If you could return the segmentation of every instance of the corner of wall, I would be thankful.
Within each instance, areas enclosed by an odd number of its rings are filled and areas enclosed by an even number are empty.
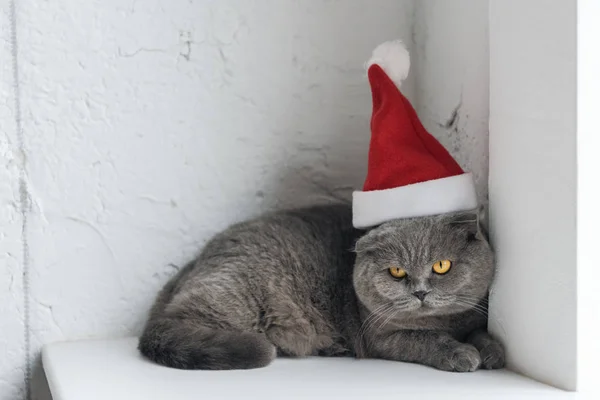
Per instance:
[[[424,125],[452,154],[463,168],[473,172],[480,202],[486,204],[488,193],[488,131],[489,109],[489,57],[488,26],[489,0],[466,0],[454,1],[432,0],[416,2],[414,13],[414,70],[416,81],[415,107]]]

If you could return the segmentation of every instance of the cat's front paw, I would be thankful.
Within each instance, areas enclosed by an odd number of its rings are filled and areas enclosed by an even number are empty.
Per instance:
[[[461,343],[455,347],[446,355],[444,357],[440,366],[440,369],[448,371],[461,372],[471,372],[476,370],[480,367],[482,360],[479,352],[473,345]]]
[[[496,341],[492,341],[483,348],[480,352],[482,363],[482,367],[486,369],[499,369],[504,367],[505,361],[505,354],[504,349],[502,345]]]

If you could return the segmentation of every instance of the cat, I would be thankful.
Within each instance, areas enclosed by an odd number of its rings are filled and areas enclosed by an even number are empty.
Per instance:
[[[486,332],[487,296],[494,273],[493,253],[479,221],[479,210],[435,216],[395,220],[365,231],[353,228],[351,207],[339,204],[271,213],[250,221],[234,225],[210,240],[196,260],[181,269],[159,293],[139,342],[139,349],[144,356],[159,364],[182,369],[247,369],[267,366],[276,356],[353,356],[359,358],[377,358],[424,364],[441,370],[463,372],[504,367],[504,351],[502,345]]]

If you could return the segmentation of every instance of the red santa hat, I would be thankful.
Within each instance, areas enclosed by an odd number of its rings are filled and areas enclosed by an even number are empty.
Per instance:
[[[356,228],[368,228],[396,219],[434,215],[469,210],[477,208],[477,198],[472,176],[464,171],[448,152],[422,125],[413,107],[400,90],[401,83],[407,76],[411,64],[408,51],[401,41],[391,41],[382,44],[376,48],[367,64],[369,81],[371,86],[373,107],[371,123],[371,139],[368,160],[368,171],[363,190],[353,192],[353,223]]]

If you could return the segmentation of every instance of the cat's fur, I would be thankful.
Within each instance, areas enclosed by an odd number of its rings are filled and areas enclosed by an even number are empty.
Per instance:
[[[486,332],[486,297],[493,275],[493,254],[479,226],[476,212],[392,221],[366,232],[352,228],[351,208],[342,204],[274,213],[233,226],[211,240],[196,260],[185,267],[168,283],[159,295],[139,343],[139,349],[147,357],[160,364],[183,369],[241,369],[262,367],[270,363],[276,355],[299,356],[310,355],[372,357],[419,363],[450,371],[472,371],[478,368],[501,368],[504,363],[503,347]],[[451,259],[454,265],[448,274],[439,277],[431,273],[432,264],[441,259]],[[398,282],[387,271],[392,266],[403,267],[408,273],[407,278]],[[422,303],[412,293],[417,291],[429,292]]]

